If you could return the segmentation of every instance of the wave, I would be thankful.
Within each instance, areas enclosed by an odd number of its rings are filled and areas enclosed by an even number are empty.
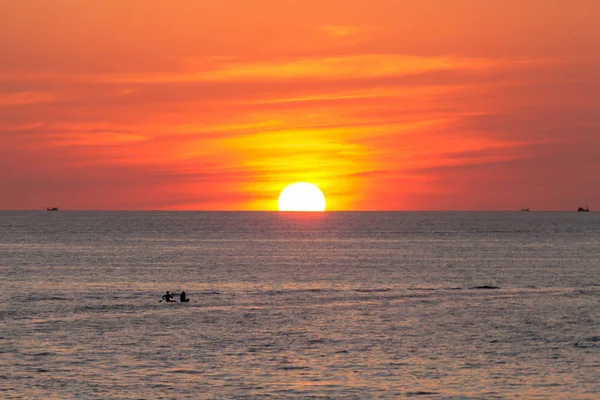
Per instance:
[[[502,288],[498,286],[488,285],[482,285],[478,286],[475,286],[470,288],[470,289],[481,290],[491,290],[500,289]]]
[[[23,301],[30,302],[51,301],[69,301],[74,299],[70,298],[69,298],[57,296],[43,296],[27,295],[23,300]]]
[[[278,369],[283,370],[302,370],[309,369],[309,367],[301,366],[283,366],[278,368]]]
[[[600,348],[600,336],[594,336],[586,338],[585,338],[579,341],[574,344],[574,347],[579,348]]]
[[[426,391],[416,391],[414,392],[407,392],[406,395],[409,396],[423,396],[438,395],[439,393],[440,392]]]

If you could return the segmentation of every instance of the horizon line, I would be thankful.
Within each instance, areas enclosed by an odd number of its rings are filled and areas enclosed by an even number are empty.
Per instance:
[[[364,210],[359,209],[355,210],[335,210],[313,211],[290,211],[268,210],[214,210],[192,209],[188,210],[166,209],[60,209],[52,211],[44,208],[38,209],[0,209],[0,212],[35,212],[39,211],[54,212],[210,212],[221,213],[225,212],[238,213],[298,213],[307,214],[330,213],[339,213],[362,212],[374,213],[395,212],[519,212],[580,212],[576,209],[560,209],[544,210],[546,209],[535,210],[501,209],[477,210],[443,209],[419,210],[411,209],[375,210],[364,209]],[[589,212],[595,212],[590,209]]]

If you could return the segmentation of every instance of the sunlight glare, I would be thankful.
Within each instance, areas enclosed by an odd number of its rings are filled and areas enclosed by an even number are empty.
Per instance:
[[[312,184],[303,182],[288,185],[281,193],[278,200],[278,207],[279,211],[325,211],[325,197],[320,189],[316,186]]]

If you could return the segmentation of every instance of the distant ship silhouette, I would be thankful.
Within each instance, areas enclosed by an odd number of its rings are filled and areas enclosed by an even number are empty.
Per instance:
[[[522,208],[521,211],[524,212],[528,212],[531,210],[528,208]]]
[[[580,207],[578,208],[577,212],[589,212],[589,208],[587,205],[586,208]]]
[[[59,211],[59,208],[57,207],[50,207],[46,208],[46,211]]]

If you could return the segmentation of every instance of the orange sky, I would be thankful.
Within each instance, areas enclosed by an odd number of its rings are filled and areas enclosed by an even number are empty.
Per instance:
[[[581,205],[600,208],[600,35],[599,0],[405,0],[6,0],[0,4],[0,209],[39,209],[54,205],[66,209],[136,209],[275,210],[279,191],[297,180],[315,183],[325,192],[329,210],[519,210],[572,210]]]

